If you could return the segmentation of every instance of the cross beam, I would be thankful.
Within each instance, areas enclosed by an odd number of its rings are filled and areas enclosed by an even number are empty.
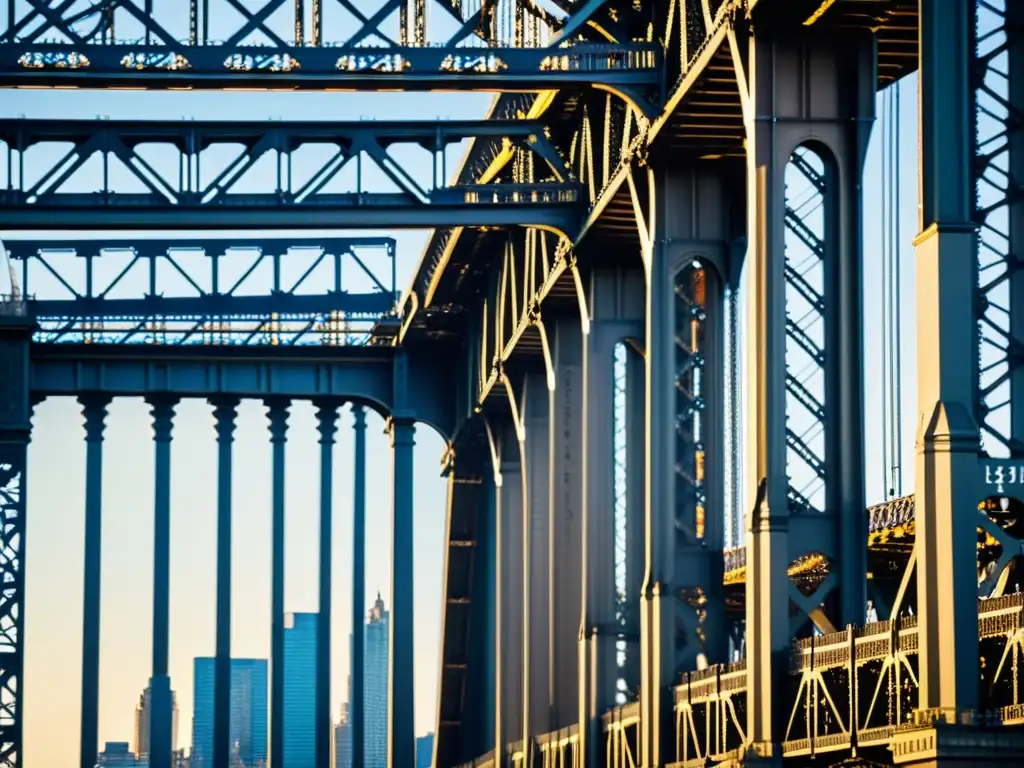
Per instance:
[[[533,225],[566,233],[575,232],[581,215],[579,186],[570,180],[564,161],[539,124],[532,121],[426,121],[418,123],[176,122],[82,120],[58,122],[18,119],[0,121],[0,139],[17,152],[5,190],[0,191],[0,228],[85,229],[335,228]],[[496,138],[538,157],[542,181],[530,184],[499,183],[444,186],[448,175],[446,150],[463,139],[480,136]],[[25,154],[31,147],[58,143],[72,146],[56,154],[34,183],[25,182]],[[245,151],[217,173],[204,172],[206,149],[242,144]],[[332,153],[308,174],[308,166],[293,168],[293,154],[301,148],[329,146]],[[415,145],[425,152],[422,172],[388,151],[397,144]],[[91,178],[85,187],[76,176],[94,155],[102,159],[104,170],[99,191]],[[371,166],[397,191],[369,191],[364,178]],[[139,151],[140,145],[156,146],[174,163],[158,163]],[[251,173],[264,156],[276,160],[276,173]],[[341,183],[339,173],[354,166],[355,182]],[[125,191],[125,179],[144,191]],[[161,172],[157,167],[175,167],[176,173]],[[36,153],[32,161],[40,163],[46,153]]]
[[[364,342],[376,322],[395,307],[395,240],[385,237],[280,240],[261,238],[230,240],[224,239],[6,240],[9,255],[20,268],[20,285],[30,314],[37,323],[36,341],[65,344],[74,341],[121,344],[218,345],[346,346]]]
[[[557,18],[530,1],[518,4],[514,29],[507,29],[492,2],[470,11],[452,0],[436,0],[441,12],[432,14],[429,29],[425,0],[408,6],[401,0],[379,0],[358,6],[349,0],[315,2],[308,17],[300,5],[289,15],[286,0],[264,0],[255,9],[236,0],[186,0],[155,10],[150,0],[106,0],[83,10],[69,1],[54,8],[29,0],[17,6],[0,38],[0,86],[167,89],[171,88],[360,89],[538,91],[593,84],[609,87],[657,88],[661,53],[655,43],[583,43],[573,39],[591,18],[592,8]],[[209,18],[217,18],[220,41],[210,39]],[[127,25],[139,38],[127,41],[116,36]],[[223,20],[238,16],[242,19],[224,28]]]

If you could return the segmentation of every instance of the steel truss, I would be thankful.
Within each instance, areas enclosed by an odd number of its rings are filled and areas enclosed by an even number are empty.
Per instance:
[[[566,15],[559,19],[532,2],[512,0],[436,0],[431,29],[427,28],[426,0],[377,0],[368,16],[350,0],[314,0],[307,14],[303,1],[265,0],[254,10],[237,0],[182,0],[171,17],[155,12],[153,0],[65,0],[55,7],[32,0],[10,0],[10,17],[0,40],[0,86],[55,86],[161,88],[230,88],[371,89],[401,87],[405,89],[540,90],[592,84],[656,92],[660,83],[660,46],[621,38],[617,43],[577,43],[567,50],[560,45],[575,41],[580,27],[596,13],[592,3],[578,10],[569,2],[557,3]],[[242,20],[227,28],[212,30],[224,39],[212,40],[210,22],[239,14]]]
[[[564,232],[574,231],[580,216],[578,188],[568,178],[563,162],[538,123],[443,122],[401,123],[257,123],[9,120],[0,122],[0,138],[8,147],[7,190],[0,192],[0,228],[94,229],[323,228],[390,226],[402,227],[538,225]],[[529,184],[486,184],[445,186],[445,149],[462,140],[476,135],[497,136],[539,159],[545,181]],[[432,176],[420,181],[390,150],[404,144],[432,153]],[[94,156],[101,162],[102,187],[86,193],[75,177]],[[315,171],[302,181],[293,175],[293,155],[319,151],[323,158]],[[72,144],[45,166],[38,148],[29,166],[25,151],[50,143]],[[235,155],[222,170],[207,174],[209,151]],[[367,176],[375,172],[378,185],[391,185],[395,192],[368,191]],[[274,164],[261,175],[255,166],[266,158]],[[43,167],[35,181],[27,175]],[[125,191],[126,185],[143,191]]]
[[[1019,252],[1024,241],[1024,165],[1024,89],[1024,49],[1020,29],[1024,14],[1014,9],[1012,0],[988,0],[976,3],[975,34],[976,45],[973,76],[975,107],[975,221],[979,226],[978,248],[979,296],[978,308],[979,364],[978,416],[985,450],[995,456],[1024,456],[1024,356],[1024,279]]]
[[[260,345],[344,345],[364,343],[380,317],[394,310],[396,298],[395,241],[391,237],[370,238],[272,239],[113,240],[93,241],[29,240],[5,241],[10,257],[20,264],[21,288],[28,297],[27,308],[38,324],[35,342],[54,343],[201,345],[205,344]]]
[[[802,147],[792,154],[786,173],[785,240],[786,323],[787,465],[790,479],[788,493],[791,510],[794,514],[822,514],[825,508],[826,467],[825,462],[825,326],[826,290],[824,274],[825,249],[825,170],[821,159],[812,151]]]

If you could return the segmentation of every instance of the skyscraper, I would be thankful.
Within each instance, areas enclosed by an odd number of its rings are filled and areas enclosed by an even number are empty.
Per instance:
[[[384,608],[384,603],[378,591],[377,598],[369,614],[368,622],[365,627],[364,702],[364,750],[366,768],[387,768],[388,752],[388,702],[389,680],[389,614]]]
[[[268,742],[267,659],[231,659],[230,717],[229,736],[233,766],[244,768],[262,768],[266,765]],[[194,705],[191,762],[190,768],[213,768],[214,684],[215,659],[211,658],[195,658],[194,663]]]
[[[315,727],[316,723],[317,647],[317,613],[290,613],[285,615],[284,637],[283,768],[315,768],[316,757]]]
[[[432,732],[416,738],[416,768],[432,768],[433,750],[434,734]]]
[[[351,726],[348,720],[348,704],[342,704],[340,719],[334,728],[334,755],[333,768],[352,768],[352,749]]]
[[[150,750],[150,727],[152,712],[152,693],[151,686],[147,685],[141,695],[135,713],[135,744],[134,755],[138,758],[143,759],[148,758]],[[175,692],[171,690],[172,712],[171,751],[177,750],[178,714]]]

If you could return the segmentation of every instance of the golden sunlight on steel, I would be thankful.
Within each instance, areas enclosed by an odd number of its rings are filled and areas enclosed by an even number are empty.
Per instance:
[[[829,9],[837,0],[824,0],[821,4],[803,23],[804,26],[810,26],[816,23]]]

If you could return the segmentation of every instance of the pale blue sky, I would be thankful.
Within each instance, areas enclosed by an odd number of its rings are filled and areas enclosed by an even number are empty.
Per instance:
[[[71,765],[77,754],[79,702],[83,528],[84,446],[78,405],[71,400],[52,400],[37,409],[29,472],[25,755],[31,765]],[[147,410],[140,400],[122,400],[112,406],[105,451],[104,547],[100,741],[132,739],[133,707],[150,673],[153,448]],[[112,118],[282,119],[411,119],[480,117],[491,96],[467,94],[343,94],[6,91],[0,105],[0,115],[60,119],[106,115]],[[173,447],[171,673],[181,710],[178,746],[190,743],[191,658],[214,653],[215,437],[208,405],[191,400],[180,407]],[[268,657],[270,638],[270,448],[262,406],[254,402],[242,406],[236,443],[233,655]],[[417,622],[416,699],[417,733],[433,730],[439,648],[445,485],[438,472],[442,440],[424,426],[416,432],[416,618]],[[307,611],[316,609],[316,530],[319,462],[313,413],[308,403],[294,407],[288,446],[286,610]],[[865,184],[865,343],[868,499],[881,498],[880,435],[880,169],[876,129]],[[905,307],[903,333],[904,462],[912,469],[915,405],[912,236],[916,233],[916,80],[903,83],[903,179],[901,237]],[[345,409],[336,454],[336,541],[333,710],[344,698],[348,648],[351,532],[351,417]],[[390,590],[390,462],[381,419],[369,416],[367,599]],[[400,287],[406,284],[428,233],[396,230]],[[912,472],[905,474],[905,490],[912,485]],[[47,234],[6,232],[5,236]]]

